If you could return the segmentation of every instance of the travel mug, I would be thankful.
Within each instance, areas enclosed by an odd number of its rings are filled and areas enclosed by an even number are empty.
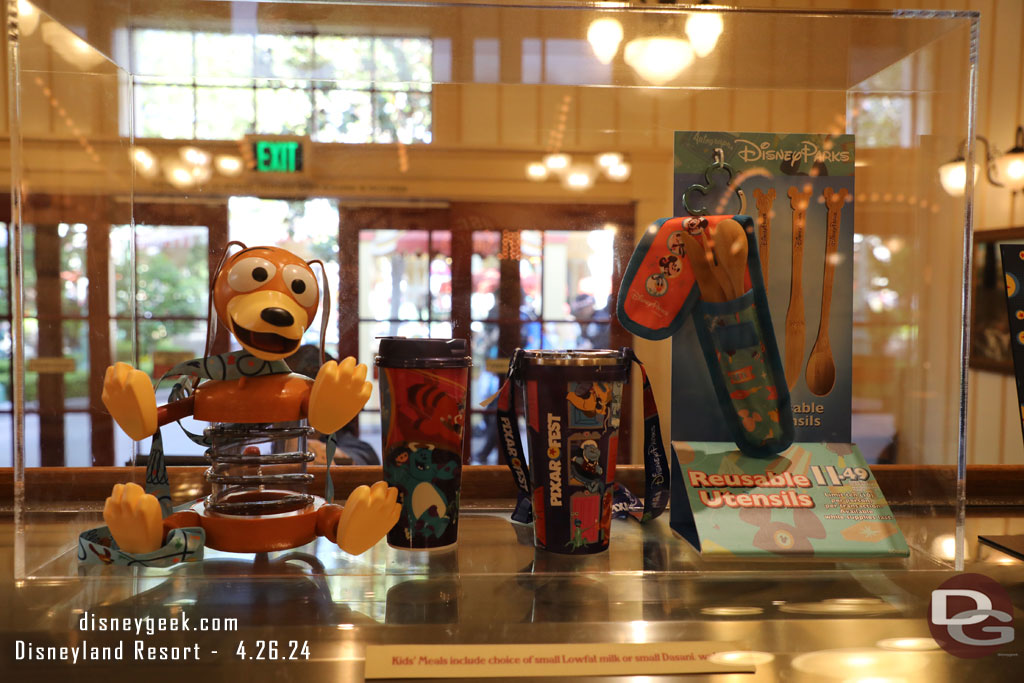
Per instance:
[[[548,551],[565,554],[592,554],[608,549],[612,508],[613,486],[623,388],[629,377],[630,360],[623,352],[611,350],[564,351],[528,351],[521,355],[521,379],[527,426],[532,480],[535,546]]]
[[[382,461],[385,482],[398,488],[402,514],[387,536],[389,546],[407,549],[434,549],[453,545],[457,539],[463,444],[465,429],[470,358],[465,339],[421,339],[386,337],[381,339],[375,362],[379,369],[382,430]]]

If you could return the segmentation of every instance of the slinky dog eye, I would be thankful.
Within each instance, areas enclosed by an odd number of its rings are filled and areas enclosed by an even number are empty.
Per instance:
[[[247,292],[257,289],[273,279],[277,269],[273,263],[265,259],[257,257],[249,257],[240,260],[231,267],[227,280],[230,287],[237,292]]]
[[[319,295],[319,290],[315,276],[310,270],[298,265],[286,265],[282,271],[283,280],[297,302],[302,306],[308,308],[316,305]]]

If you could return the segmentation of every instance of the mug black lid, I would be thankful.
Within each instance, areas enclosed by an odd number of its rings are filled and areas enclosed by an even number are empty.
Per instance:
[[[468,367],[473,364],[468,352],[466,339],[440,339],[393,337],[380,337],[379,348],[375,361],[378,366],[387,367]]]

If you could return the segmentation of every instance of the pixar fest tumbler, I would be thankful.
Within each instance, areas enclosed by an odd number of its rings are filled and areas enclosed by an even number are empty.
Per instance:
[[[535,546],[559,554],[590,554],[606,550],[609,543],[615,463],[618,441],[623,386],[628,381],[630,362],[622,352],[611,350],[586,351],[524,351],[522,358],[522,381],[532,475]]]

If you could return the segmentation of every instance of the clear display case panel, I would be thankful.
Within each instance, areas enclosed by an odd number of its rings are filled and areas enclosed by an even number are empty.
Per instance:
[[[898,509],[912,554],[899,568],[935,567],[963,560],[965,243],[970,242],[972,182],[961,199],[943,193],[936,169],[972,138],[978,18],[973,13],[744,10],[624,6],[543,6],[362,2],[39,1],[20,2],[8,38],[12,207],[9,221],[11,370],[4,388],[15,441],[7,462],[15,471],[17,577],[74,575],[74,539],[99,520],[100,498],[84,503],[56,485],[25,490],[27,468],[124,464],[149,449],[124,437],[98,401],[104,367],[119,359],[156,376],[182,358],[201,354],[206,340],[207,282],[228,239],[280,244],[326,260],[334,296],[327,351],[368,359],[380,334],[482,337],[491,330],[554,347],[578,342],[571,304],[585,275],[593,292],[613,294],[630,250],[652,221],[672,213],[673,133],[682,130],[848,133],[856,134],[854,290],[850,328],[853,351],[853,439],[878,462],[900,466],[905,504]],[[375,577],[503,571],[483,562],[449,568],[405,562],[392,550],[358,561],[326,549],[321,560],[327,573]],[[664,416],[672,411],[670,343],[634,339]],[[584,181],[532,178],[529,169],[554,151],[570,154]],[[710,569],[679,539],[677,560],[658,571]],[[483,398],[503,371],[487,363],[474,371],[472,390]],[[617,152],[630,170],[615,177],[599,173],[596,155]],[[299,143],[302,156],[259,156],[258,143]],[[511,290],[525,307],[512,319],[489,315]],[[196,457],[202,450],[171,434],[167,454]],[[635,428],[620,459],[640,463],[641,429]],[[367,440],[378,419],[374,398],[360,422]],[[99,476],[88,470],[67,470],[64,480],[85,485]],[[591,28],[598,19],[618,22],[609,42]],[[490,418],[483,412],[471,416],[482,445]],[[642,424],[639,387],[633,384],[632,422]],[[607,255],[608,266],[592,267],[584,249]],[[635,534],[616,520],[612,534]]]

